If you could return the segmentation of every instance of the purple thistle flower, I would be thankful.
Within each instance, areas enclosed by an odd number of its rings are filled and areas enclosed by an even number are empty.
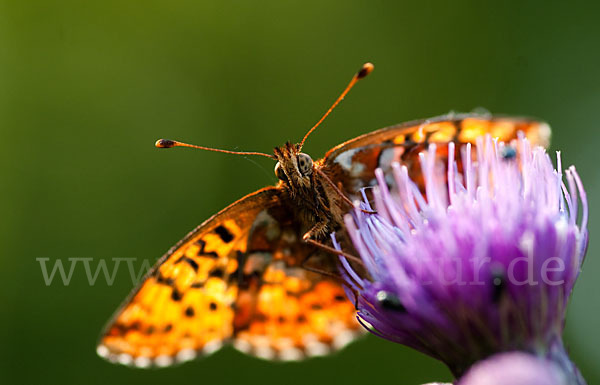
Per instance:
[[[378,186],[373,192],[377,214],[367,214],[358,209],[346,217],[346,227],[364,265],[363,274],[341,256],[344,277],[349,287],[348,296],[353,300],[357,293],[358,319],[372,334],[409,346],[444,362],[457,378],[476,362],[499,352],[523,351],[552,360],[571,378],[580,378],[574,365],[569,361],[562,343],[566,306],[583,261],[587,245],[587,202],[581,181],[574,167],[568,168],[564,184],[559,153],[557,171],[543,148],[532,148],[524,137],[508,145],[494,141],[489,136],[477,140],[476,154],[472,154],[470,143],[462,147],[461,162],[456,162],[454,143],[449,143],[447,167],[438,157],[435,144],[430,144],[428,151],[419,155],[425,183],[422,191],[409,177],[407,168],[395,163],[389,176],[377,169]],[[370,208],[368,203],[362,202],[362,208]]]

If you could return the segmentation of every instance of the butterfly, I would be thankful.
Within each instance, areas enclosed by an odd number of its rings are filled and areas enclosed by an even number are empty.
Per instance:
[[[380,168],[386,173],[396,160],[407,166],[413,179],[418,180],[420,176],[418,156],[431,143],[470,143],[485,133],[506,141],[513,139],[520,130],[534,143],[547,146],[550,134],[549,125],[533,119],[476,115],[450,115],[391,126],[352,139],[329,150],[323,158],[315,161],[301,150],[305,140],[343,98],[356,82],[372,71],[374,65],[367,63],[355,74],[350,83],[322,118],[307,133],[299,144],[288,143],[274,149],[273,155],[259,153],[219,150],[168,140],[159,140],[156,146],[166,148],[184,146],[229,153],[262,155],[276,160],[275,173],[278,183],[245,196],[211,217],[187,235],[161,258],[125,301],[104,330],[97,348],[98,354],[113,362],[141,367],[166,366],[211,353],[230,343],[235,349],[264,359],[293,360],[324,355],[344,346],[361,334],[363,329],[356,320],[354,304],[346,298],[344,288],[336,275],[338,259],[329,246],[328,235],[334,231],[341,233],[340,242],[350,251],[353,246],[343,237],[342,218],[362,189],[375,184],[375,169]]]

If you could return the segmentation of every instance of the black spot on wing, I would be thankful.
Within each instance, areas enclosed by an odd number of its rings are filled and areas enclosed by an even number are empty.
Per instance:
[[[134,331],[138,331],[140,330],[142,325],[141,324],[139,321],[136,321],[129,325],[118,325],[123,328],[125,332]]]
[[[185,310],[185,316],[188,317],[193,317],[195,314],[194,309],[190,306],[188,306]]]
[[[185,256],[182,256],[174,263],[177,264],[183,261],[184,261],[193,268],[195,272],[197,272],[199,267],[197,262],[192,259]]]
[[[221,268],[216,268],[209,273],[209,277],[213,277],[222,278],[224,275],[224,270]]]
[[[113,336],[121,336],[125,335],[128,331],[129,329],[126,325],[119,323],[115,323],[107,334]]]
[[[200,246],[200,250],[198,251],[197,255],[201,257],[218,258],[219,258],[219,255],[215,252],[207,252],[205,251],[206,243],[204,240],[200,239],[195,243]]]
[[[183,295],[175,288],[174,287],[172,291],[171,298],[175,301],[180,301],[182,299]]]
[[[228,243],[232,241],[234,238],[233,234],[224,226],[220,225],[215,228],[215,232],[221,239],[224,243]]]
[[[157,283],[162,284],[169,286],[171,286],[175,283],[174,282],[173,278],[166,278],[159,270],[156,279]]]

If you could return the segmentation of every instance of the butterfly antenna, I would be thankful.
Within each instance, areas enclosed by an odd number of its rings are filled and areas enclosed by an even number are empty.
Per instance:
[[[306,134],[302,140],[299,146],[300,151],[304,143],[308,137],[325,119],[346,95],[359,80],[367,76],[374,69],[374,65],[371,63],[365,63],[361,68],[354,76],[350,82],[333,104],[321,118]]]
[[[277,159],[272,155],[259,152],[247,152],[233,151],[213,148],[194,145],[172,140],[164,139],[160,139],[155,142],[155,147],[160,148],[186,147],[194,148],[204,150],[223,153],[241,155],[257,155],[267,157],[271,159]]]

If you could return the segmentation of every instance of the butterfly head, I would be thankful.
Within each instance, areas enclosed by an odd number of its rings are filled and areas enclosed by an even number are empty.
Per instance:
[[[300,152],[298,145],[295,145],[288,142],[285,146],[275,148],[274,153],[277,163],[274,170],[277,178],[286,184],[290,187],[310,187],[311,183],[311,176],[313,172],[314,164],[312,158],[307,154]]]
[[[283,146],[274,148],[274,157],[278,161],[275,167],[275,173],[278,179],[281,181],[293,191],[302,189],[310,191],[311,183],[311,177],[313,173],[315,165],[311,157],[307,154],[300,152],[306,140],[310,135],[324,120],[359,80],[367,76],[374,68],[373,64],[369,63],[365,63],[357,73],[355,74],[350,82],[333,104],[321,118],[305,135],[299,144],[295,144],[287,143]]]

